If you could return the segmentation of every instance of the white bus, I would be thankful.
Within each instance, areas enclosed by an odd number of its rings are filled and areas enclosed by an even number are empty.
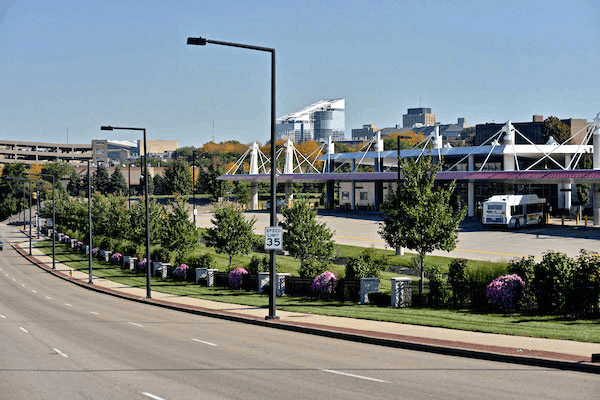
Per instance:
[[[483,207],[482,224],[489,225],[503,226],[511,228],[517,228],[528,225],[537,224],[542,224],[545,220],[545,212],[544,207],[545,203],[545,199],[534,194],[530,195],[497,195],[493,196],[483,203]]]

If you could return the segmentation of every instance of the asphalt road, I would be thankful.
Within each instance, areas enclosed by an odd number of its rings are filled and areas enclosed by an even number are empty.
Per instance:
[[[363,399],[367,398],[390,399],[408,398],[413,399],[507,399],[595,399],[600,391],[600,382],[596,375],[513,365],[395,349],[277,330],[166,310],[93,292],[56,278],[30,264],[11,249],[5,248],[0,257],[0,398],[5,399],[247,399]]]
[[[431,254],[450,257],[494,261],[507,261],[517,257],[524,257],[532,255],[538,260],[549,250],[559,251],[576,258],[582,248],[600,253],[600,227],[584,227],[582,222],[579,226],[569,225],[561,226],[558,221],[548,225],[526,227],[519,230],[504,230],[485,227],[477,219],[467,219],[461,224],[457,248],[453,252],[436,251]],[[329,213],[318,215],[317,221],[325,224],[335,232],[334,239],[336,243],[363,247],[388,248],[378,233],[381,214],[375,213]],[[264,234],[264,227],[270,225],[269,213],[265,211],[245,212],[246,218],[257,218],[255,233]],[[197,214],[197,225],[201,227],[210,227],[212,214],[207,212]],[[278,214],[279,221],[282,216]]]

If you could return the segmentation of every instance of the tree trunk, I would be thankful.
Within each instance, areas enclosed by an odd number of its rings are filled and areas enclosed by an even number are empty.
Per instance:
[[[420,301],[423,302],[424,282],[425,275],[424,270],[424,254],[420,254],[420,274],[419,289],[419,293]]]

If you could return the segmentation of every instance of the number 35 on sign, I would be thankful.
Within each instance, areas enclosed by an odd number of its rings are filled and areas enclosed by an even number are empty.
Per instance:
[[[282,237],[283,233],[282,231],[282,227],[265,227],[265,243],[264,250],[283,250],[282,243]]]

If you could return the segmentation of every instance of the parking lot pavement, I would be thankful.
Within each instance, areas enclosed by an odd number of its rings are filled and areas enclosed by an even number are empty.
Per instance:
[[[544,253],[551,250],[562,252],[571,257],[576,257],[582,249],[600,253],[600,228],[591,225],[585,226],[583,220],[577,225],[575,220],[566,220],[563,227],[561,219],[552,219],[547,225],[526,227],[516,230],[493,229],[482,225],[477,218],[466,219],[460,226],[458,247],[451,252],[435,251],[433,255],[491,261],[507,261],[513,258],[532,255],[540,260]],[[317,221],[324,223],[335,232],[334,241],[339,244],[386,249],[390,249],[381,238],[378,232],[382,214],[378,213],[340,213],[327,212],[318,214]],[[248,218],[254,217],[258,220],[255,225],[255,233],[264,235],[264,228],[270,224],[268,211],[246,212]],[[199,227],[210,227],[212,215],[207,212],[198,214],[197,223]],[[409,249],[405,253],[412,253]],[[278,214],[279,221],[282,216]]]

